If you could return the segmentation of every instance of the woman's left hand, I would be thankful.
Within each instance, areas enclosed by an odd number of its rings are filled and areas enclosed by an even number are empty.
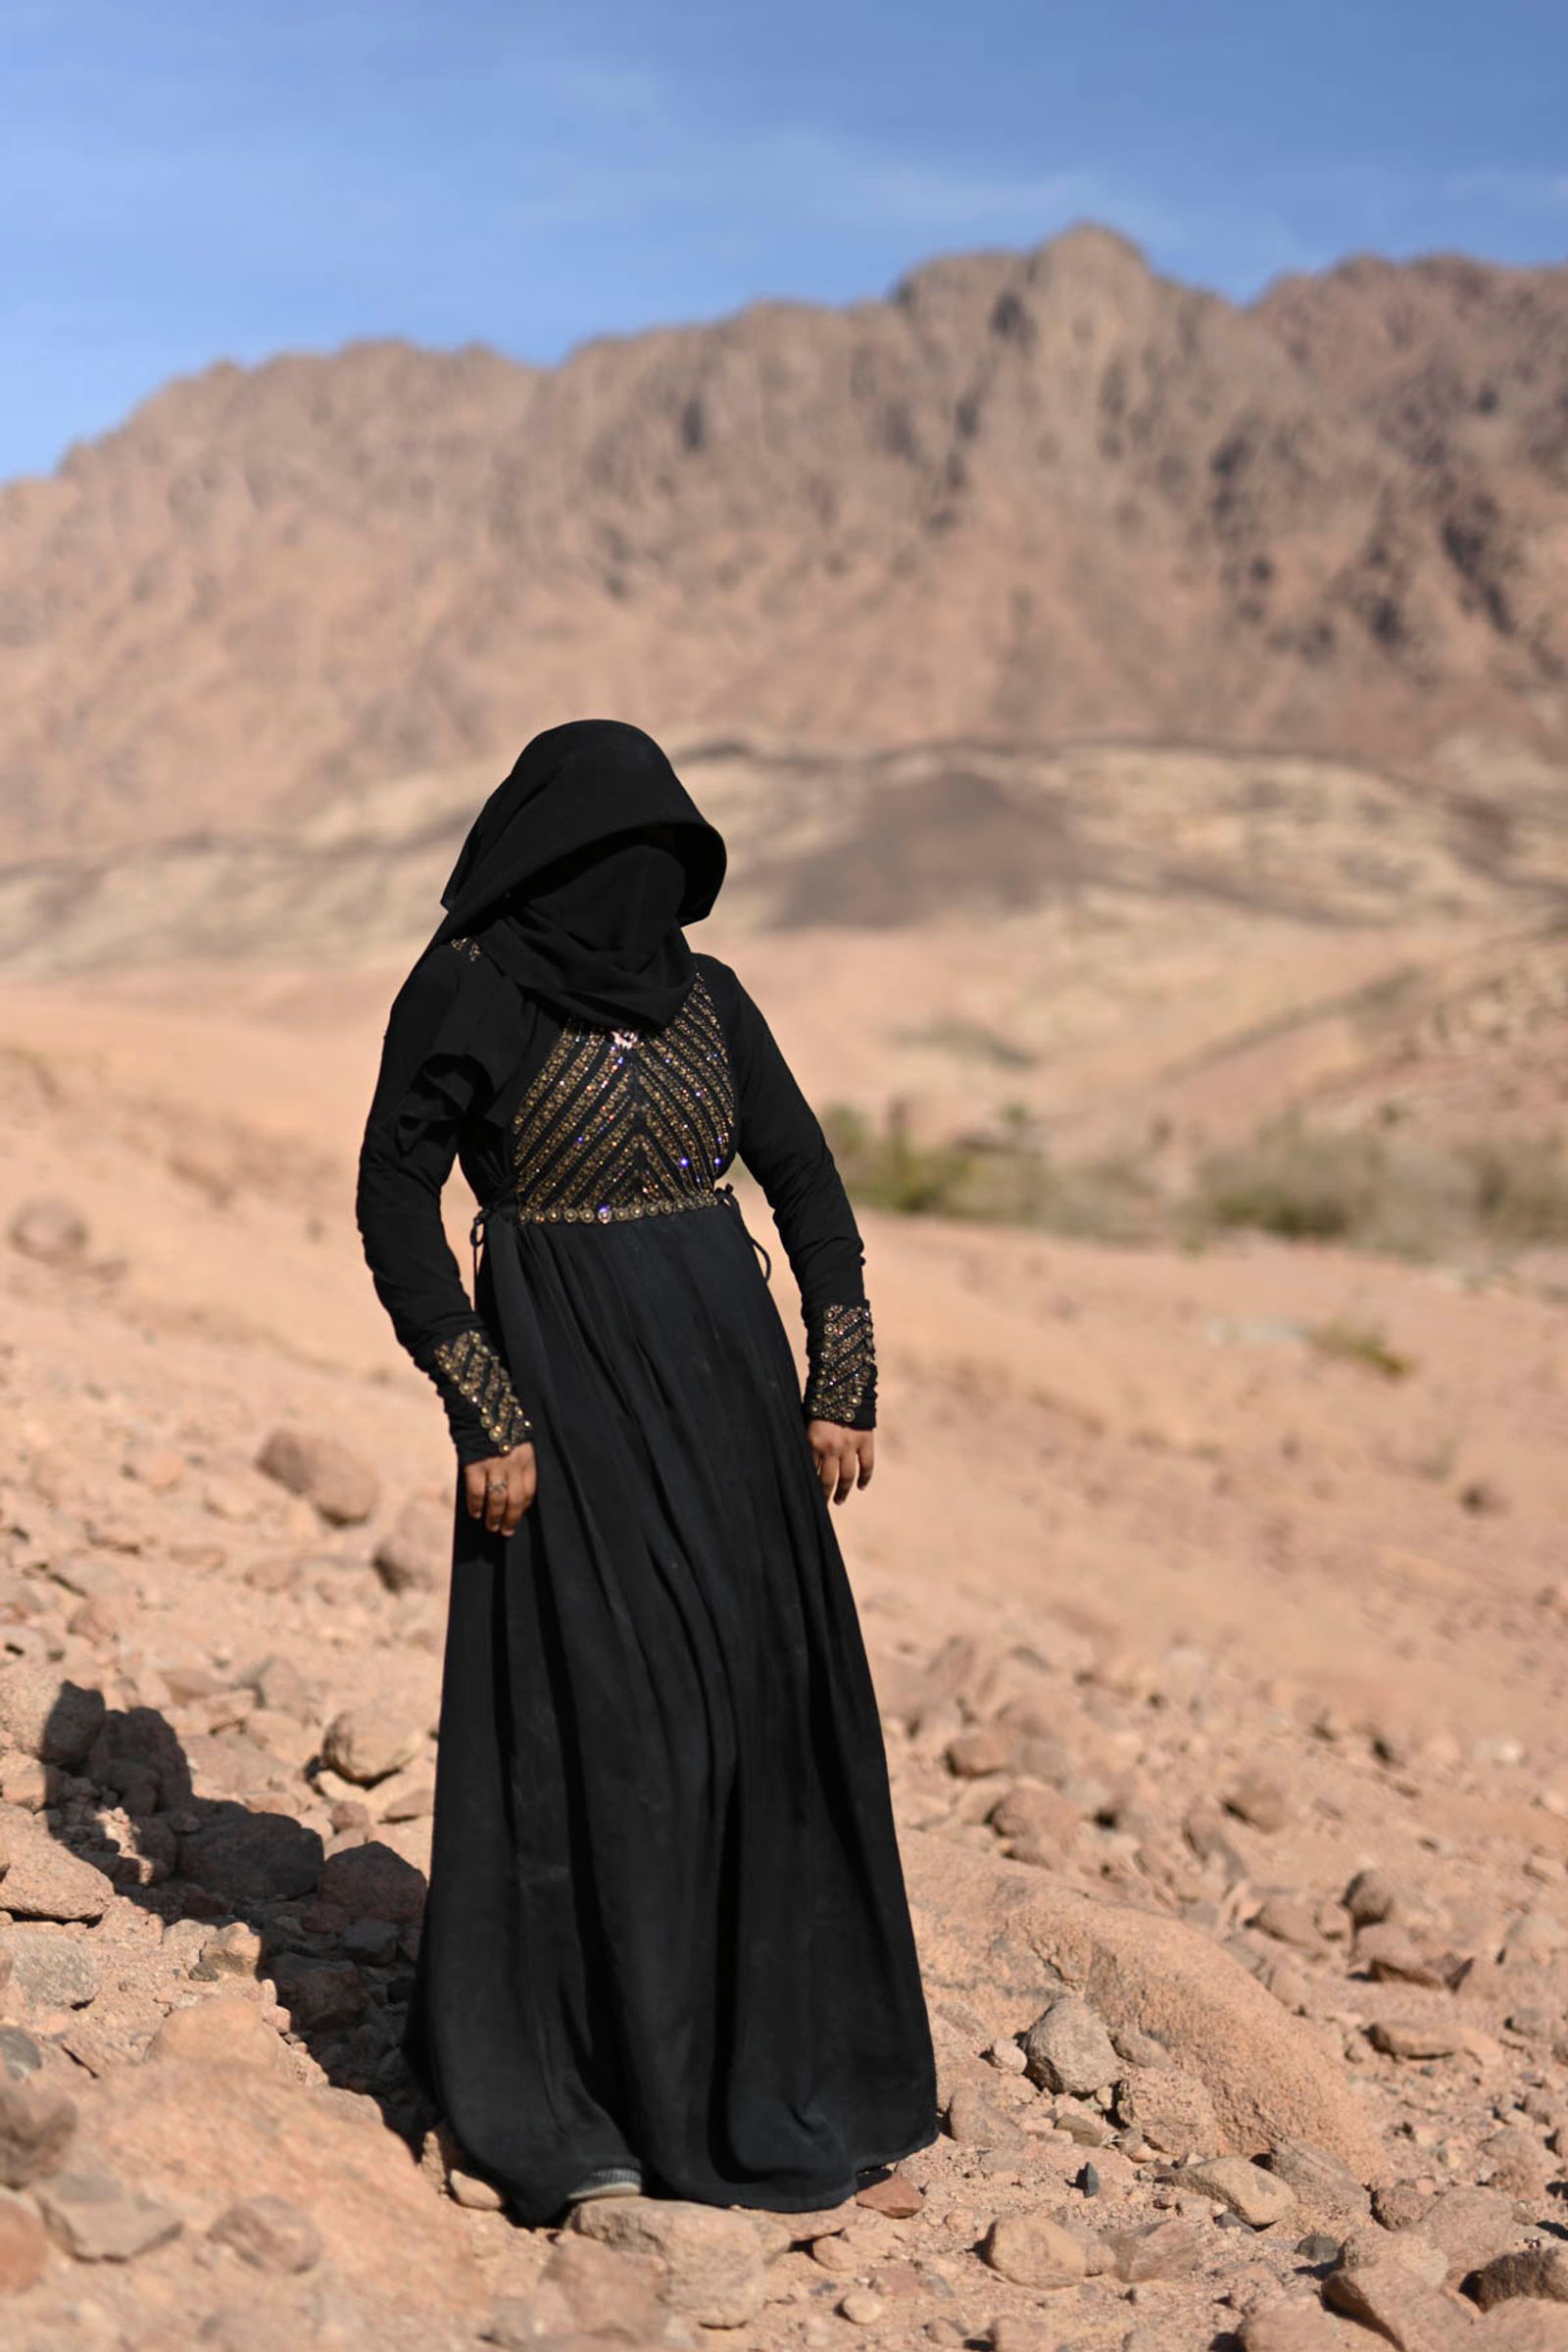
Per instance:
[[[874,1466],[874,1432],[850,1428],[822,1420],[809,1421],[807,1433],[825,1497],[840,1505],[853,1491],[869,1485]]]

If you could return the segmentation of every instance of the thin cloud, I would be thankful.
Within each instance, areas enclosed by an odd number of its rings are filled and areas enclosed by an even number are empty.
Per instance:
[[[1490,166],[1473,169],[1451,176],[1445,184],[1445,194],[1464,200],[1480,199],[1519,211],[1558,211],[1568,208],[1568,172],[1526,171],[1504,166]]]

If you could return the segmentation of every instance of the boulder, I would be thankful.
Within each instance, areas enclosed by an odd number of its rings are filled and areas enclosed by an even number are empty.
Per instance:
[[[765,2265],[757,2232],[745,2215],[710,2206],[638,2196],[588,2201],[573,2208],[568,2228],[621,2252],[656,2256],[665,2268],[665,2298],[671,2308],[705,2327],[741,2327],[756,2317],[764,2298]]]
[[[1303,2138],[1338,2159],[1364,2184],[1388,2178],[1388,2160],[1373,2123],[1342,2075],[1325,2064],[1321,2042],[1210,1938],[1179,1922],[1078,1891],[1037,1871],[926,1831],[907,1830],[900,1842],[927,1987],[962,1991],[993,2034],[1015,2031],[1056,1973],[1115,2030],[1135,2029],[1154,2035],[1209,2091],[1229,2152],[1259,2156],[1284,2138]]]
[[[281,1427],[271,1432],[257,1455],[257,1468],[291,1492],[304,1496],[332,1524],[355,1524],[367,1520],[375,1509],[379,1484],[372,1466],[336,1440],[297,1428]]]
[[[99,2163],[178,2213],[190,2232],[206,2234],[237,2204],[264,2196],[281,2200],[309,2217],[320,2238],[321,2260],[353,2293],[395,2303],[457,2333],[465,2320],[475,2329],[491,2303],[482,2272],[413,2163],[406,2142],[382,2125],[372,2103],[330,2091],[312,2092],[270,2069],[169,2055],[155,2065],[113,2069],[83,2093],[83,2129]]]

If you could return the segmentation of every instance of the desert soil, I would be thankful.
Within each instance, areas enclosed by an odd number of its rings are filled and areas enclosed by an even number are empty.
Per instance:
[[[429,1814],[452,1473],[436,1398],[395,1348],[356,1250],[351,1172],[392,965],[345,972],[323,1010],[297,974],[221,966],[13,987],[3,1009],[9,1117],[0,1151],[6,1342],[0,1360],[0,2337],[19,2352],[568,2344],[989,2345],[1002,2352],[1568,2344],[1563,2240],[1568,2189],[1568,1404],[1557,1272],[1545,1255],[1493,1275],[1241,1238],[1191,1254],[866,1215],[884,1396],[876,1481],[838,1517],[877,1683],[941,2068],[944,2133],[850,2208],[798,2220],[634,2201],[569,2230],[519,2229],[411,2092],[394,2047],[416,1941]],[[874,1053],[842,1010],[898,947],[773,941],[759,951],[780,1028],[817,1099],[873,1092]],[[1080,1100],[1094,1103],[1110,1055],[1144,1082],[1127,1035],[1086,1040]],[[1380,1333],[1403,1373],[1323,1343],[1347,1327]]]

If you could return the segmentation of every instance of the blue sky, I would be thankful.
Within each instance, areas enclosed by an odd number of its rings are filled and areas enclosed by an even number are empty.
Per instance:
[[[4,0],[0,12],[0,476],[51,467],[71,440],[106,429],[172,373],[390,332],[444,346],[476,341],[546,363],[593,333],[717,316],[760,294],[837,302],[881,292],[927,255],[981,246],[1024,247],[1084,217],[1119,226],[1167,272],[1246,299],[1274,275],[1368,249],[1399,256],[1447,247],[1521,262],[1568,254],[1568,7],[1563,0]]]

